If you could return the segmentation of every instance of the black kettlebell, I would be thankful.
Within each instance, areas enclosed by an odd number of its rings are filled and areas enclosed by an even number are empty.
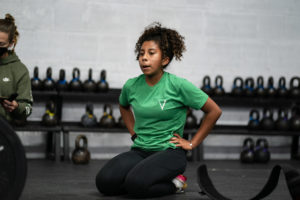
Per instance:
[[[278,117],[276,121],[275,122],[275,126],[277,130],[281,130],[285,131],[289,129],[289,126],[288,113],[287,109],[280,108],[278,111]]]
[[[242,78],[240,77],[236,77],[233,82],[232,94],[232,95],[237,96],[241,96],[243,95],[244,87],[244,82]]]
[[[187,115],[186,119],[185,128],[190,129],[196,128],[197,126],[197,119],[193,113],[193,111],[189,108],[187,111]]]
[[[115,125],[115,120],[112,114],[113,110],[112,111],[112,106],[109,104],[105,104],[104,107],[103,112],[104,110],[103,116],[101,118],[99,123],[101,127],[108,128],[113,128]],[[109,110],[109,111],[106,110],[110,109]]]
[[[97,91],[102,92],[107,92],[109,89],[109,85],[107,81],[106,80],[106,70],[102,70],[100,74],[100,79],[97,84]]]
[[[255,90],[256,95],[259,97],[263,97],[265,96],[264,81],[263,77],[261,76],[260,75],[257,79],[257,86]]]
[[[203,79],[203,85],[201,89],[203,91],[208,95],[211,95],[212,94],[211,81],[211,80],[209,76],[205,76]]]
[[[93,127],[97,126],[97,119],[94,114],[93,111],[93,105],[91,104],[87,104],[86,107],[86,113],[82,116],[81,120],[81,124],[85,127]]]
[[[56,114],[56,110],[54,102],[50,100],[46,104],[46,111],[42,118],[42,124],[46,126],[53,126],[57,125],[58,121],[57,120]]]
[[[126,128],[126,125],[121,115],[118,120],[118,127],[121,128]]]
[[[286,79],[284,77],[280,77],[279,79],[277,91],[277,96],[282,97],[286,97],[288,95],[288,91],[286,87]]]
[[[300,97],[300,78],[298,77],[292,77],[290,81],[290,87],[289,92],[291,97],[296,98]],[[297,82],[296,86],[295,83],[295,82]]]
[[[88,148],[88,141],[86,137],[87,136],[82,135],[78,135],[76,138],[75,143],[75,148],[72,154],[72,160],[74,164],[88,164],[91,158],[90,153],[87,148]],[[81,147],[80,142],[83,141],[83,143]]]
[[[31,80],[32,91],[33,90],[42,90],[42,82],[39,78],[39,71],[37,66],[33,68],[35,69],[34,70],[33,75],[34,75],[32,79]]]
[[[82,91],[82,84],[80,78],[80,70],[78,68],[74,68],[72,74],[73,78],[70,83],[69,86],[71,91],[75,91],[77,92]]]
[[[274,128],[273,112],[271,109],[265,108],[263,110],[263,117],[260,123],[260,126],[263,128],[261,129],[268,130],[273,130]]]
[[[225,94],[225,92],[223,86],[223,77],[219,75],[217,77],[216,75],[215,82],[215,87],[213,91],[213,94],[217,96],[221,96]]]
[[[248,129],[252,130],[256,130],[259,129],[260,125],[260,121],[259,123],[260,118],[259,111],[255,109],[252,109],[250,112],[249,116]]]
[[[43,82],[43,89],[47,91],[51,91],[55,89],[55,83],[53,79],[52,78],[52,68],[50,67],[48,67],[46,73],[46,77]]]
[[[88,79],[84,82],[83,86],[83,90],[86,92],[95,92],[96,90],[96,84],[94,80],[92,78],[92,70],[90,67],[88,75]]]
[[[255,162],[262,163],[267,163],[270,159],[270,153],[268,149],[268,143],[266,139],[262,138],[261,138],[257,140],[256,143],[254,154],[254,158]]]
[[[59,79],[56,83],[56,87],[57,91],[61,92],[62,91],[67,91],[68,89],[68,83],[65,78],[65,71],[64,69],[60,69],[59,74]]]
[[[246,138],[243,143],[243,148],[240,154],[240,161],[243,163],[253,163],[254,161],[254,143],[253,139],[249,138]]]
[[[273,77],[269,77],[267,86],[266,91],[266,93],[265,91],[267,97],[274,97],[276,94],[276,89],[274,87],[274,81]]]
[[[290,126],[291,130],[298,131],[300,130],[300,107],[298,106],[294,106],[291,111],[292,113],[292,115],[290,119]]]
[[[244,95],[248,97],[252,97],[255,96],[254,87],[254,79],[250,77],[248,78],[246,78],[245,82],[245,86]]]

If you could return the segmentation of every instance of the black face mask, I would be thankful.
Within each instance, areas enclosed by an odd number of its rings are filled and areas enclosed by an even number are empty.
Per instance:
[[[0,57],[2,57],[8,50],[8,48],[6,47],[0,47]]]

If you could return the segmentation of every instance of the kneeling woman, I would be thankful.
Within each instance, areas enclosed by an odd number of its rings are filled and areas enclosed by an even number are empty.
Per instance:
[[[185,51],[184,37],[174,30],[163,27],[158,23],[145,29],[145,30],[136,43],[135,51],[141,69],[144,74],[128,80],[123,87],[119,100],[121,114],[134,142],[130,151],[121,154],[108,161],[98,174],[96,178],[96,185],[100,192],[106,195],[111,195],[128,194],[135,197],[155,197],[175,193],[184,189],[187,184],[177,184],[176,179],[184,179],[181,174],[185,171],[186,165],[186,150],[191,150],[201,143],[210,131],[221,114],[221,110],[211,98],[206,94],[190,82],[185,79],[176,76],[165,71],[165,69],[172,60],[174,56],[177,60],[181,59],[183,51]],[[188,106],[194,109],[201,109],[205,114],[203,120],[199,129],[190,142],[182,138]]]

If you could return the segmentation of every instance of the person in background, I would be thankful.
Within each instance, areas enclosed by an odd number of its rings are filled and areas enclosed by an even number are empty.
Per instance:
[[[97,175],[96,180],[96,185],[99,191],[105,195],[109,195],[128,194],[135,197],[155,197],[183,192],[186,187],[186,177],[182,175],[186,167],[186,151],[195,148],[201,143],[208,134],[221,114],[221,109],[207,94],[187,80],[167,72],[165,70],[175,56],[176,60],[180,60],[185,49],[184,38],[175,30],[162,27],[157,23],[147,28],[137,41],[135,51],[141,70],[143,74],[137,77],[129,79],[123,87],[119,100],[121,115],[131,135],[133,143],[130,151],[121,154],[113,158],[107,162]],[[201,109],[205,114],[199,129],[190,141],[183,138],[183,132],[186,119],[187,110],[189,107],[199,110]]]
[[[19,59],[15,52],[15,47],[17,43],[19,35],[15,21],[12,15],[6,14],[4,19],[0,19],[0,98],[1,96],[0,103],[1,101],[0,110],[0,115],[10,122],[19,121],[25,121],[27,117],[31,114],[32,110],[32,106],[33,100],[31,90],[31,83],[29,74],[28,70],[24,64]],[[10,99],[9,97],[14,97]]]

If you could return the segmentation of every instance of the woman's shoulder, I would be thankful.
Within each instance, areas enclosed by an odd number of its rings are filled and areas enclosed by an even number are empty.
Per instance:
[[[134,86],[137,82],[141,81],[144,77],[144,75],[142,74],[136,77],[131,78],[126,81],[124,85],[124,87],[130,87]]]
[[[182,83],[187,81],[186,79],[178,76],[174,74],[169,73],[167,72],[166,74],[170,83],[175,86],[180,86]]]

